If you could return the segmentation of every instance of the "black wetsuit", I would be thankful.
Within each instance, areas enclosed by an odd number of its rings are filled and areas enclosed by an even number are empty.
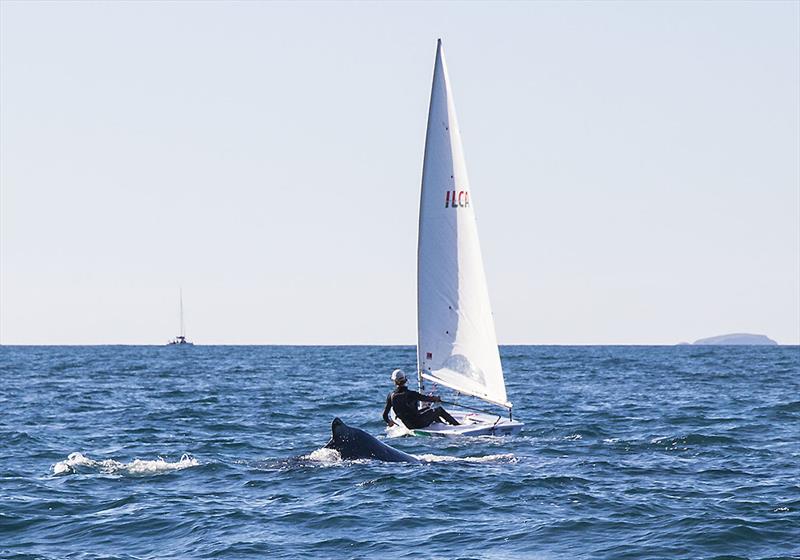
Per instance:
[[[459,424],[443,408],[439,407],[422,411],[418,410],[418,402],[437,402],[439,398],[423,395],[404,386],[398,387],[387,396],[383,417],[384,421],[388,424],[390,420],[389,413],[391,408],[407,428],[412,429],[427,427],[437,419],[455,425]]]

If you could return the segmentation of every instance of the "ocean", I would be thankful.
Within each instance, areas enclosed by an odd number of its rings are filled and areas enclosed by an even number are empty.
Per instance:
[[[520,435],[500,438],[395,438],[387,443],[426,460],[421,465],[339,460],[318,450],[328,441],[334,416],[383,438],[381,414],[393,367],[415,370],[413,347],[192,346],[5,347],[0,347],[0,557],[17,559],[284,558],[603,559],[800,558],[800,347],[611,347],[507,346],[500,348],[515,418],[526,423]]]

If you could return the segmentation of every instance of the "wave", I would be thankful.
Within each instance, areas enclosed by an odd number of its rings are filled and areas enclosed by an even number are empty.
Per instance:
[[[129,463],[120,462],[113,459],[94,460],[78,452],[70,453],[66,461],[61,461],[52,465],[52,471],[54,475],[60,475],[75,474],[81,471],[96,471],[105,474],[138,475],[150,475],[180,470],[201,465],[198,460],[187,454],[182,455],[179,461],[170,462],[161,457],[155,460],[148,460],[136,459]]]
[[[694,445],[699,446],[703,445],[726,444],[735,444],[737,440],[729,436],[719,435],[710,435],[691,433],[683,436],[665,436],[652,439],[650,443],[661,446],[662,445],[674,446],[683,445]]]
[[[483,456],[466,457],[448,456],[444,456],[429,454],[413,455],[418,459],[426,463],[441,463],[446,462],[450,463],[454,462],[458,463],[462,462],[467,463],[491,463],[495,462],[506,463],[513,463],[519,461],[513,453],[506,453],[504,454],[495,454]]]
[[[483,456],[466,457],[448,456],[429,454],[412,455],[424,463],[488,463],[497,462],[512,463],[518,460],[514,454],[508,453],[504,454],[495,454]],[[338,451],[328,448],[321,448],[299,458],[302,460],[316,462],[322,465],[333,465],[345,462]],[[368,459],[360,459],[352,461],[346,461],[350,463],[361,463],[368,462]]]

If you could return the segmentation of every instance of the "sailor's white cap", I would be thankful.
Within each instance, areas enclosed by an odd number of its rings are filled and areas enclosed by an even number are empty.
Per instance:
[[[392,371],[391,377],[392,381],[396,382],[400,381],[404,381],[408,380],[404,372],[400,369],[396,369]]]

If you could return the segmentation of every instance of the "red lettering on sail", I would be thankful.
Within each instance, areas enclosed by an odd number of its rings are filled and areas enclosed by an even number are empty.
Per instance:
[[[450,191],[446,191],[445,208],[454,208],[462,207],[464,208],[469,207],[469,192],[464,190],[465,191]]]

